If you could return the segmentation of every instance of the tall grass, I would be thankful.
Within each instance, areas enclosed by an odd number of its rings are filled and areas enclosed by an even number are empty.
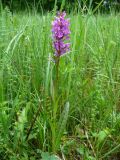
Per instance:
[[[93,15],[71,14],[69,15],[71,24],[71,48],[70,53],[65,56],[61,57],[59,73],[59,85],[58,96],[55,102],[53,101],[54,91],[55,64],[51,60],[53,53],[51,34],[51,22],[53,18],[53,14],[47,13],[46,15],[32,14],[27,15],[23,14],[14,14],[13,17],[10,11],[6,9],[1,12],[0,19],[0,157],[4,160],[10,159],[11,160],[16,159],[20,160],[35,159],[58,159],[57,157],[64,159],[72,159],[94,160],[102,159],[109,160],[120,156],[120,137],[119,133],[120,127],[120,102],[119,98],[120,94],[119,87],[120,89],[120,28],[119,15]]]

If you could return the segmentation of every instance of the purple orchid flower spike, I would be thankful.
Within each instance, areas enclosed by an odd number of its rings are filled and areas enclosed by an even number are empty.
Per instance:
[[[70,39],[70,30],[69,28],[70,24],[69,19],[65,19],[66,15],[66,12],[58,12],[57,17],[55,17],[55,19],[52,23],[52,30],[53,42],[53,46],[55,50],[55,54],[53,54],[57,57],[61,57],[59,56],[63,55],[70,50],[70,43],[66,43],[66,41]]]

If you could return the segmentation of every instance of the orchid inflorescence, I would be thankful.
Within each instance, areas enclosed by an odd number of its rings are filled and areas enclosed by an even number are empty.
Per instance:
[[[70,30],[69,28],[70,24],[69,19],[65,19],[66,13],[64,12],[58,12],[57,16],[56,16],[54,21],[52,23],[52,30],[53,42],[53,46],[55,50],[54,56],[55,55],[56,57],[60,57],[60,56],[65,54],[66,53],[70,50],[70,43],[65,42],[70,39]]]

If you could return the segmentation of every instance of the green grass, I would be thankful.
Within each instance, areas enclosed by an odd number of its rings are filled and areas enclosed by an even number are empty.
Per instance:
[[[51,160],[58,159],[55,156],[59,157],[64,160],[73,160],[77,159],[86,160],[109,160],[120,156],[120,69],[120,15],[110,14],[112,15],[83,15],[79,14],[73,15],[69,15],[71,24],[71,52],[65,56],[61,57],[59,72],[59,81],[58,94],[54,94],[55,64],[50,59],[53,53],[51,34],[51,22],[54,17],[49,13],[43,16],[38,14],[31,14],[27,15],[22,13],[12,15],[8,10],[4,10],[0,16],[0,154],[1,160],[29,160],[40,159],[47,160],[51,158]],[[33,126],[28,136],[29,130],[32,122]],[[39,112],[34,124],[33,124],[37,112]]]

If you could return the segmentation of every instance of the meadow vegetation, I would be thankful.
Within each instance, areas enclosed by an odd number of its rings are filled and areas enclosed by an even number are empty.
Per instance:
[[[71,32],[70,39],[71,47],[70,52],[60,58],[59,77],[57,92],[57,97],[54,91],[55,63],[51,60],[54,53],[52,45],[51,24],[55,14],[53,13],[40,14],[35,12],[31,13],[15,13],[12,15],[8,8],[1,10],[0,17],[0,160],[35,160],[39,159],[46,160],[55,160],[59,159],[66,160],[112,160],[120,158],[120,72],[120,13],[116,14],[112,11],[109,15],[100,13],[93,15],[91,11],[89,14],[77,13],[71,13],[66,16],[70,19],[70,28]],[[56,101],[53,100],[55,95]]]

